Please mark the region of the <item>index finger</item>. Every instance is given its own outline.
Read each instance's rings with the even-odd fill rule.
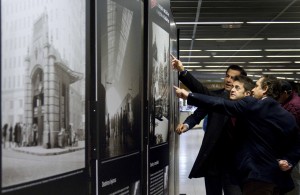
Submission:
[[[170,56],[173,58],[171,59],[175,59],[177,58],[170,53]]]
[[[172,86],[177,90],[177,89],[181,89],[180,88],[176,86]]]

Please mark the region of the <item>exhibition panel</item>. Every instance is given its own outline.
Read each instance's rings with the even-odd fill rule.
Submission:
[[[97,129],[98,135],[98,181],[98,186],[99,194],[141,194],[141,147],[142,117],[143,110],[142,106],[143,88],[143,30],[142,26],[143,18],[143,1],[106,0],[97,3],[97,30],[96,34],[97,38],[97,62],[98,74],[97,78],[98,110],[98,118],[99,128]]]
[[[86,63],[89,57],[86,53],[86,48],[90,46],[86,39],[89,27],[89,16],[90,5],[89,1],[83,0],[73,1],[69,0],[36,1],[24,0],[2,0],[1,5],[1,122],[2,127],[1,152],[1,190],[3,194],[55,194],[88,193],[88,183],[87,136],[87,126],[86,122],[88,117],[86,103],[89,98],[90,79],[85,75],[89,74],[90,64]]]
[[[178,34],[170,8],[170,0],[100,0],[1,0],[0,4],[1,10],[1,85],[1,148],[0,152],[1,180],[1,194],[10,195],[28,194],[35,195],[91,195],[128,194],[132,195],[151,194],[177,194],[176,185],[176,136],[173,131],[178,119],[178,103],[173,92],[173,85],[178,85],[178,72],[172,71],[170,53],[178,58]]]
[[[172,120],[170,115],[171,111],[171,104],[170,99],[172,88],[171,82],[170,55],[170,2],[165,0],[157,0],[153,1],[149,1],[148,10],[148,59],[148,92],[147,96],[149,101],[149,118],[150,120],[148,128],[149,138],[149,162],[147,162],[149,171],[148,179],[149,187],[149,194],[168,194],[169,188],[169,146],[171,131],[170,126]]]

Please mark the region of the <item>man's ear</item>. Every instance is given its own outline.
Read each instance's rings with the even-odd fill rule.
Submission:
[[[268,90],[268,86],[265,86],[266,87],[263,89],[262,89],[264,96]]]
[[[246,91],[245,94],[245,96],[249,96],[253,94],[252,93],[251,91]]]

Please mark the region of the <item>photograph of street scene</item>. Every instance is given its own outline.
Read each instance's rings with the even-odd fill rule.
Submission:
[[[85,82],[86,62],[85,51],[86,47],[85,36],[85,20],[86,16],[85,5],[85,0],[1,0],[2,43],[1,64],[1,120],[2,134],[1,155],[2,167],[1,171],[2,177],[2,187],[7,187],[27,182],[36,181],[45,178],[85,168]]]
[[[151,144],[160,144],[166,142],[168,138],[169,120],[169,101],[170,97],[169,92],[170,80],[169,73],[170,69],[169,44],[169,34],[162,28],[153,22],[152,25],[152,70],[150,74],[152,75],[151,85],[152,107],[152,113],[150,128],[150,134]]]
[[[141,9],[140,2],[136,1],[131,3],[124,3],[124,1],[117,1],[107,0],[107,8],[106,19],[102,24],[106,24],[108,26],[103,28],[101,43],[101,85],[99,90],[104,98],[99,101],[104,108],[105,116],[105,124],[100,124],[100,147],[102,150],[100,156],[104,159],[129,154],[140,150],[141,129],[141,117],[142,71],[142,61],[143,51],[142,47],[141,18]]]

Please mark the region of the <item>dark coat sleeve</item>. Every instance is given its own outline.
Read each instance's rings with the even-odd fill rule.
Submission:
[[[186,75],[179,75],[179,79],[186,87],[190,89],[190,91],[199,93],[210,94],[210,92],[207,87],[203,86],[201,82],[200,82],[195,78],[188,72],[187,71]],[[191,129],[197,124],[199,124],[202,119],[208,114],[207,110],[203,109],[198,107],[194,112],[194,113],[187,117],[183,123],[185,123],[189,125],[189,129]]]
[[[293,166],[295,166],[297,164],[300,159],[300,133],[299,128],[297,125],[294,130],[294,135],[290,137],[289,143],[285,144],[290,146],[288,150],[285,155],[284,155],[282,159],[284,159],[288,161]]]
[[[180,74],[179,79],[191,92],[205,94],[211,94],[207,87],[206,87],[192,75],[188,72],[184,75],[185,76],[181,75]]]
[[[223,96],[222,91],[223,93],[224,89],[213,91],[211,91],[206,87],[192,75],[187,71],[185,75],[179,75],[179,80],[191,91],[195,93],[199,93],[204,94],[215,96]],[[194,113],[187,117],[184,123],[188,124],[190,129],[194,127],[195,125],[200,123],[200,122],[209,112],[208,110],[201,108],[203,107],[198,107],[195,111]]]
[[[202,119],[207,115],[207,111],[203,109],[197,108],[194,112],[194,113],[187,117],[183,123],[185,123],[189,125],[189,129],[191,129],[197,124],[199,124]]]
[[[195,93],[191,93],[188,95],[187,102],[190,106],[191,105],[203,108],[211,111],[216,112],[227,115],[233,116],[242,115],[247,112],[249,104],[251,104],[255,103],[255,99],[251,97],[246,97],[240,100],[234,101],[229,100],[219,97],[212,96]]]
[[[257,104],[257,100],[252,97],[246,97],[240,100],[235,101],[227,100],[223,98],[194,93],[190,93],[187,100],[189,105],[200,106],[206,109],[209,109],[215,112],[224,113],[228,115],[240,117],[251,117],[248,115],[248,111],[251,111],[251,107],[254,107],[255,104]],[[291,116],[286,118],[286,121],[290,121],[291,123],[285,127],[282,136],[286,138],[282,140],[280,147],[282,151],[283,156],[280,157],[280,159],[285,159],[294,166],[300,159],[300,133],[299,128],[294,120],[293,116]],[[265,109],[266,111],[270,109]],[[285,113],[288,114],[290,113]]]

